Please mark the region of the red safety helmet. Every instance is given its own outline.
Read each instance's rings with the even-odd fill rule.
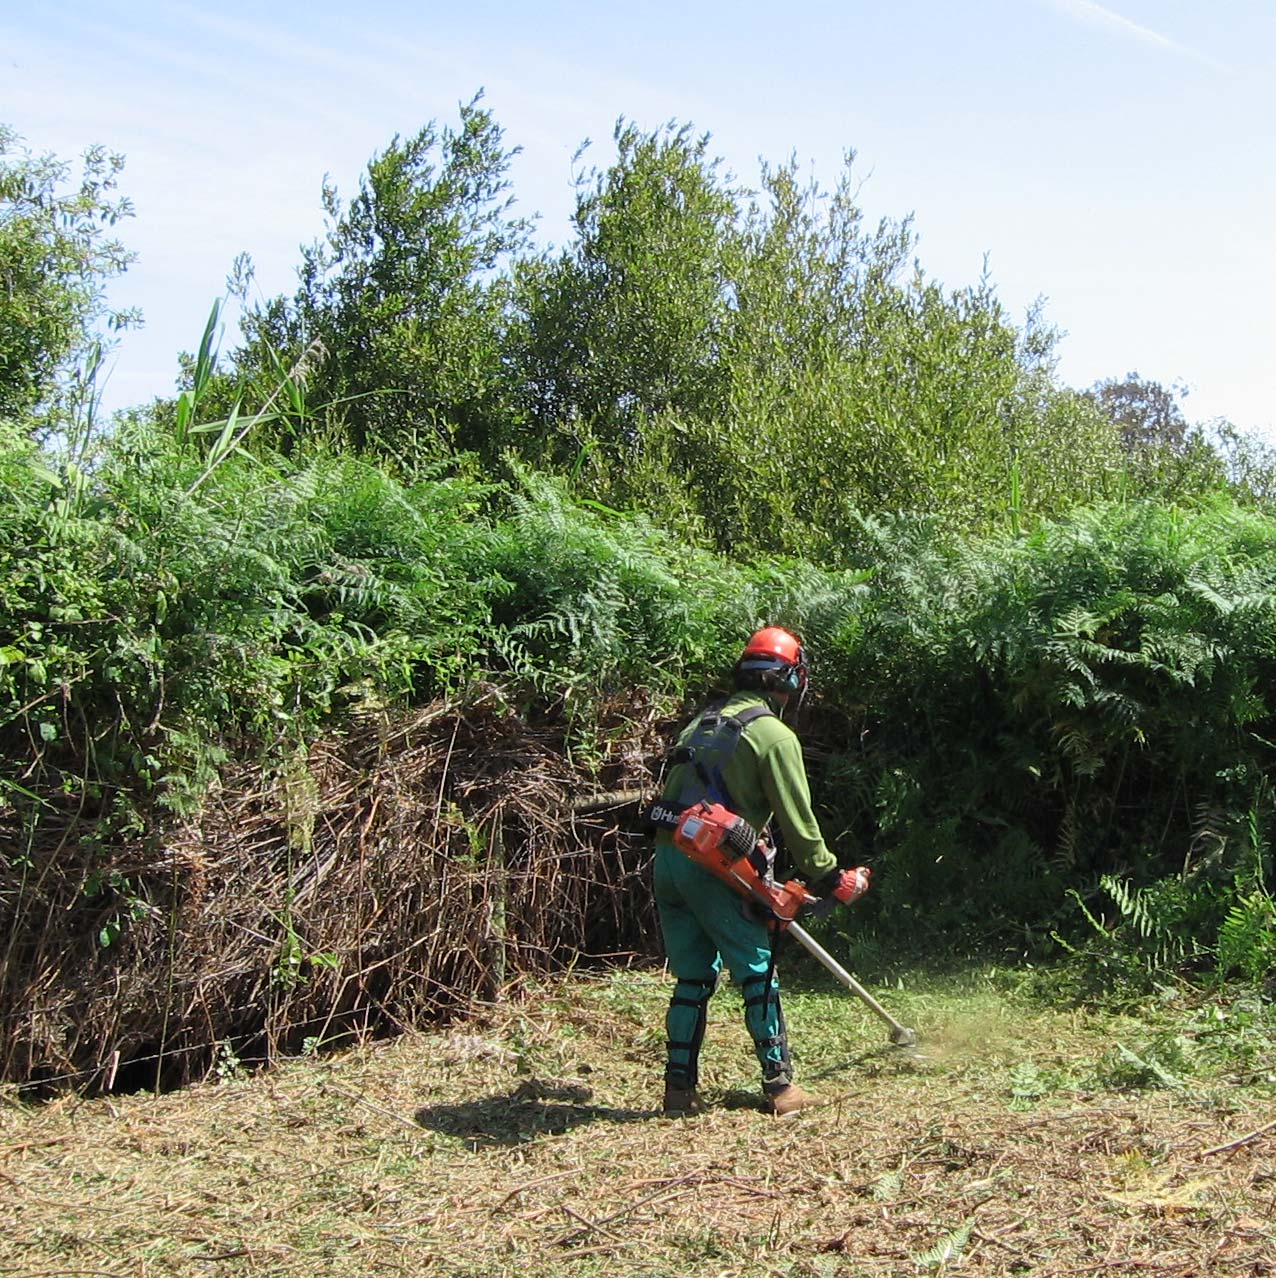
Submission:
[[[751,657],[770,656],[777,658],[787,664],[795,665],[804,664],[804,660],[801,641],[790,633],[778,627],[766,627],[755,632],[744,648],[741,660]]]
[[[755,632],[748,641],[737,664],[736,671],[765,673],[772,672],[775,677],[770,683],[774,690],[802,695],[807,686],[807,666],[802,642],[791,633],[778,627],[766,627]]]

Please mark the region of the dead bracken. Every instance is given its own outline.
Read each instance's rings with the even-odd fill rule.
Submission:
[[[574,812],[571,801],[583,791],[649,786],[647,760],[661,757],[657,709],[623,696],[599,715],[599,727],[624,741],[596,777],[564,757],[562,716],[534,725],[482,686],[461,702],[441,702],[403,718],[363,715],[345,735],[317,743],[286,767],[229,766],[195,818],[110,847],[93,841],[93,820],[74,810],[44,821],[26,859],[0,859],[0,898],[15,904],[0,971],[0,1079],[40,1089],[97,1092],[186,1085],[233,1059],[262,1064],[310,1045],[359,1042],[462,1015],[521,977],[568,966],[582,957],[652,951],[659,941],[641,876],[650,850],[623,814]],[[0,842],[22,845],[12,812],[0,805]]]

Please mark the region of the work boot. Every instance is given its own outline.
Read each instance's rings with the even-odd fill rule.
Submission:
[[[707,1106],[694,1086],[666,1083],[663,1106],[663,1112],[665,1117],[690,1117],[705,1113]]]
[[[806,1091],[792,1082],[780,1081],[764,1084],[764,1093],[768,1112],[777,1117],[783,1117],[795,1113],[799,1110],[824,1103],[822,1099]]]

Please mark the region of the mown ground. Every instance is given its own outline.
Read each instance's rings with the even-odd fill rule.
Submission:
[[[227,1058],[223,1078],[180,1093],[22,1104],[11,1094],[0,1103],[0,1274],[57,1276],[418,1275],[781,1275],[792,1278],[887,1274],[1276,1275],[1276,1056],[1261,1008],[1232,1000],[1190,1009],[1171,997],[1131,1019],[1044,1007],[1017,991],[1023,979],[993,972],[906,980],[878,992],[923,1038],[917,1055],[888,1047],[886,1028],[827,979],[786,970],[786,1005],[803,1083],[831,1098],[828,1106],[780,1121],[759,1112],[734,989],[715,998],[704,1062],[712,1111],[696,1120],[663,1119],[656,1108],[666,977],[654,971],[571,977],[465,1025],[288,1064],[248,1077]]]

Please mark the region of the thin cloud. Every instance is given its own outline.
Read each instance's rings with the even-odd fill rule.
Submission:
[[[1051,0],[1056,7],[1082,20],[1103,26],[1162,49],[1191,58],[1217,70],[1226,70],[1223,64],[1203,53],[1135,22],[1091,0]]]

